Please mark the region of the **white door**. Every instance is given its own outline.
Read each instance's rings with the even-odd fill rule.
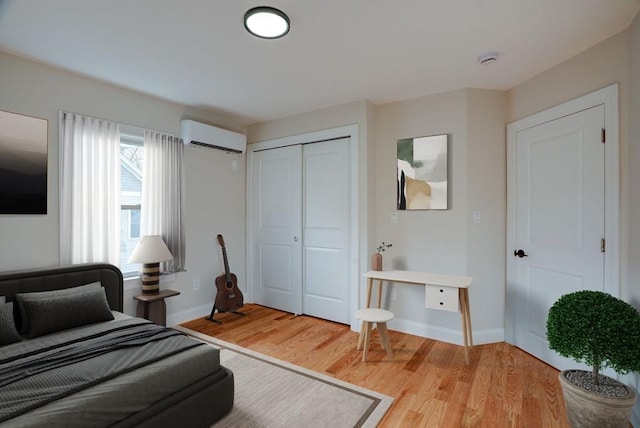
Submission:
[[[514,322],[514,344],[531,354],[559,369],[577,367],[575,362],[560,356],[548,348],[546,336],[546,322],[548,310],[557,299],[564,294],[583,289],[604,290],[604,255],[601,246],[605,233],[605,145],[602,141],[602,130],[604,126],[604,107],[601,105],[520,131],[515,136],[516,164],[515,248],[509,249],[510,254],[522,250],[519,256],[515,254],[515,282],[512,287]]]
[[[297,314],[306,314],[343,323],[350,323],[349,305],[350,189],[350,137],[335,140],[277,148],[254,152],[252,164],[253,172],[252,228],[253,242],[253,295],[255,303]]]
[[[277,149],[254,152],[252,165],[253,171],[253,244],[253,296],[256,303],[296,314],[302,313],[302,293],[301,222],[302,216],[300,208],[302,191],[301,176],[301,146],[297,145]]]
[[[303,256],[304,270],[303,313],[314,316],[342,323],[349,323],[349,231],[350,213],[349,158],[350,138],[344,138],[336,140],[303,145],[304,203],[304,243]]]

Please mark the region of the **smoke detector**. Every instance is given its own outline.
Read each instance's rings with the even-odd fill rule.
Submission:
[[[498,56],[499,56],[497,52],[490,52],[480,55],[478,58],[479,63],[483,65],[489,65],[494,63],[497,62]]]

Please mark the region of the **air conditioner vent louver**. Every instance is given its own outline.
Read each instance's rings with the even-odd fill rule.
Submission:
[[[245,152],[246,148],[246,136],[238,133],[202,123],[190,120],[181,120],[181,135],[186,146],[191,145],[221,150],[226,152],[241,154]]]
[[[224,151],[229,152],[240,154],[244,152],[242,150],[234,149],[229,148],[202,142],[198,141],[192,141],[188,144],[193,145],[195,145],[210,148],[216,149]]]

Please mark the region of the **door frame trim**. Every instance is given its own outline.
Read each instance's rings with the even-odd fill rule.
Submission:
[[[253,162],[254,152],[264,150],[289,146],[299,144],[305,144],[333,139],[350,137],[349,163],[350,167],[349,175],[350,185],[350,215],[349,274],[349,284],[348,303],[350,314],[350,324],[352,331],[357,327],[357,321],[353,315],[357,309],[359,284],[360,284],[359,265],[360,256],[359,247],[360,238],[359,229],[359,182],[358,178],[359,168],[359,128],[357,124],[344,126],[252,143],[247,146],[247,194],[246,205],[247,209],[246,218],[247,241],[246,252],[246,272],[247,284],[253,284],[253,249],[254,242],[252,233],[253,209],[252,203],[253,197]],[[253,286],[248,286],[246,300],[252,303],[253,299]]]
[[[605,229],[606,249],[604,261],[604,291],[616,297],[620,297],[619,272],[619,140],[618,82],[604,88],[513,122],[507,125],[507,234],[506,249],[507,259],[505,329],[505,340],[512,345],[515,341],[515,308],[514,299],[518,297],[514,289],[516,264],[511,252],[516,246],[516,204],[517,198],[516,187],[516,136],[520,131],[600,105],[604,106],[606,136],[605,151]]]

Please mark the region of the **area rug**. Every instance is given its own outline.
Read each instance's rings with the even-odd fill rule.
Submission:
[[[270,428],[291,427],[376,427],[392,403],[394,398],[335,379],[329,376],[300,367],[180,326],[174,328],[220,349],[221,364],[233,371],[235,384],[235,395],[233,411],[213,426],[217,427],[266,427]]]

